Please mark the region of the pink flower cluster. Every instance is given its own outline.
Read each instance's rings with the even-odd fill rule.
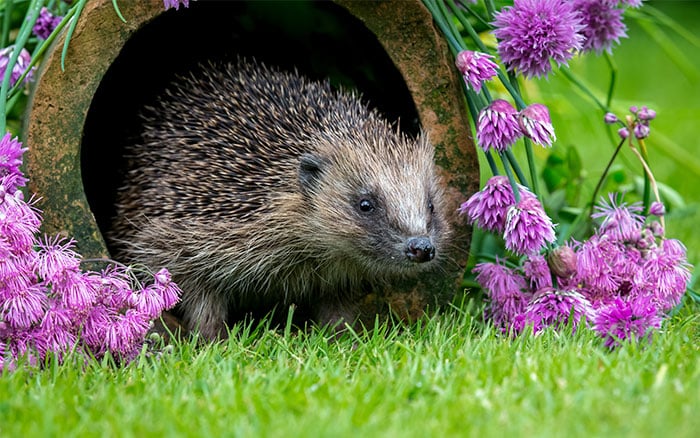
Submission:
[[[477,141],[484,151],[494,149],[499,152],[503,152],[520,138],[525,136],[537,144],[548,148],[556,138],[548,109],[545,105],[537,103],[528,106],[519,112],[508,102],[502,99],[496,99],[479,113],[476,132],[477,136]]]
[[[613,44],[618,43],[620,38],[626,37],[626,27],[622,21],[623,6],[640,7],[642,0],[515,0],[513,6],[505,7],[495,15],[494,25],[495,29],[494,34],[499,40],[497,49],[499,56],[509,70],[518,72],[526,77],[538,77],[547,76],[552,69],[552,62],[562,66],[579,51],[586,52],[593,51],[597,53],[611,50]]]
[[[12,66],[9,85],[14,86],[19,79],[27,70],[31,61],[31,55],[24,47],[20,52],[15,64]],[[0,82],[6,73],[10,59],[14,50],[14,46],[9,46],[0,50]],[[34,67],[29,70],[24,78],[24,83],[30,82],[32,80],[34,69]]]
[[[630,136],[630,127],[636,139],[643,139],[649,136],[650,132],[650,121],[656,118],[656,112],[643,105],[641,108],[632,105],[629,109],[631,115],[626,117],[625,121],[620,120],[615,114],[609,112],[605,114],[604,119],[605,123],[610,124],[618,124],[622,126],[618,130],[618,135],[624,140]]]
[[[476,224],[483,229],[504,235],[506,249],[518,254],[531,254],[536,253],[543,249],[546,244],[554,242],[555,238],[554,225],[535,195],[522,185],[517,186],[520,198],[517,203],[511,184],[506,176],[495,176],[490,178],[483,189],[475,194],[460,207],[460,213],[466,215],[470,223]]]
[[[556,248],[544,256],[538,253],[530,253],[520,267],[510,267],[502,262],[478,264],[473,271],[477,273],[476,279],[489,295],[487,314],[494,324],[505,332],[518,333],[529,327],[536,333],[548,326],[561,327],[571,324],[575,329],[583,320],[605,339],[605,346],[614,347],[626,339],[648,339],[660,325],[667,312],[680,303],[690,277],[690,266],[687,261],[685,248],[679,240],[665,238],[661,224],[643,216],[641,206],[637,204],[625,205],[611,195],[610,200],[597,208],[592,217],[600,222],[595,232],[588,240]],[[663,209],[656,207],[655,213],[663,214]]]
[[[39,15],[31,31],[38,37],[42,39],[48,39],[51,34],[58,25],[59,25],[63,18],[62,16],[57,16],[52,14],[46,7],[42,7]]]
[[[42,217],[33,200],[25,201],[19,187],[24,186],[26,180],[19,170],[25,148],[8,133],[0,141],[0,370],[13,369],[21,357],[33,364],[41,364],[48,354],[55,354],[60,361],[67,352],[76,352],[100,358],[108,352],[121,361],[128,361],[135,357],[141,349],[152,320],[158,317],[163,310],[174,307],[181,293],[165,268],[156,274],[154,283],[145,287],[133,288],[134,281],[128,268],[111,266],[101,272],[83,272],[80,268],[81,258],[73,249],[73,241],[55,237],[37,238]]]

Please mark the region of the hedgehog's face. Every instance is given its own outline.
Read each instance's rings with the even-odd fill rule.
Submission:
[[[448,230],[441,186],[438,181],[432,159],[432,148],[429,144],[381,150],[355,147],[347,148],[334,156],[321,158],[314,155],[304,155],[300,161],[299,180],[303,196],[309,203],[308,222],[313,233],[312,241],[325,246],[329,257],[340,257],[368,272],[380,274],[393,272],[398,273],[425,269],[434,266],[443,253]]]

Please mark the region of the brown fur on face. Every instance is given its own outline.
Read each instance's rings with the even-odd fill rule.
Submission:
[[[225,336],[227,324],[237,315],[293,304],[309,308],[312,319],[322,324],[353,321],[357,303],[373,283],[405,275],[415,275],[438,264],[450,232],[445,216],[442,188],[433,163],[433,149],[424,135],[409,140],[351,93],[333,91],[328,83],[311,82],[295,73],[280,72],[247,60],[232,64],[206,66],[172,86],[155,106],[146,109],[140,142],[127,146],[129,167],[124,187],[119,192],[116,217],[106,235],[113,255],[120,261],[168,268],[184,293],[178,308],[188,329],[198,329],[207,340]]]

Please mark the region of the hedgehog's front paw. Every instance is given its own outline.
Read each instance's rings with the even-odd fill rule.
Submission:
[[[329,300],[319,302],[316,307],[314,320],[319,326],[331,328],[337,334],[343,332],[349,327],[353,327],[358,319],[358,308],[356,304],[345,303],[338,300]]]

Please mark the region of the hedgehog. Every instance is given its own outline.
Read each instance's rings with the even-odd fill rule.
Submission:
[[[434,149],[423,131],[412,137],[404,134],[353,91],[333,88],[328,81],[313,81],[294,71],[286,71],[245,58],[225,63],[209,63],[179,77],[141,114],[142,126],[137,139],[124,146],[128,164],[116,201],[116,214],[105,236],[114,258],[125,263],[168,268],[184,294],[175,311],[187,328],[210,340],[226,338],[230,325],[243,316],[293,306],[304,310],[313,324],[341,327],[357,322],[360,300],[377,285],[439,269],[451,231],[446,217],[443,185],[434,162]]]

